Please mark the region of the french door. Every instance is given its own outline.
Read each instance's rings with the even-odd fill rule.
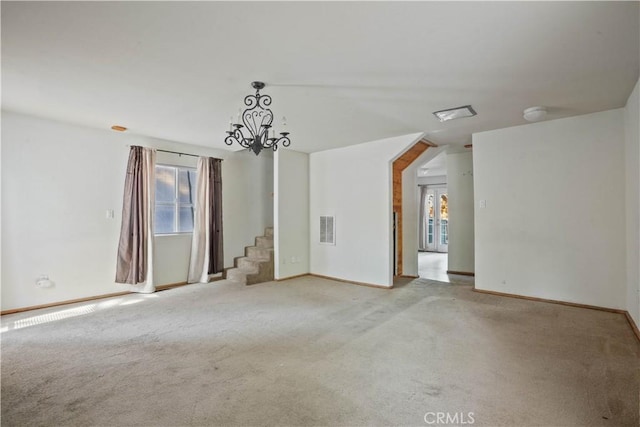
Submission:
[[[424,208],[426,213],[425,218],[426,223],[424,229],[426,234],[425,238],[427,251],[440,252],[448,252],[448,203],[447,188],[428,188]]]

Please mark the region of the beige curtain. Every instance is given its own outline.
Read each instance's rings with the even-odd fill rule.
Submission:
[[[116,282],[133,285],[129,288],[135,292],[150,293],[155,291],[153,276],[154,230],[153,225],[155,202],[155,150],[137,146],[132,146],[130,151],[123,199],[122,220],[117,260],[116,275]]]
[[[198,282],[205,283],[209,281],[209,275],[223,271],[222,203],[221,160],[208,157],[200,157],[198,161],[196,191],[194,226],[188,279],[188,283],[194,283]]]

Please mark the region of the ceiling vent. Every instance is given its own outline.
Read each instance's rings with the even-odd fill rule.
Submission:
[[[474,109],[469,105],[464,106],[443,110],[432,113],[437,117],[440,122],[443,122],[456,119],[475,116],[477,114]]]

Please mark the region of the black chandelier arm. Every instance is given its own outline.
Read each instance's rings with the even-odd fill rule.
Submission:
[[[277,143],[283,143],[281,144],[285,147],[289,147],[291,143],[287,133],[287,135],[284,135],[278,139]]]
[[[264,148],[272,148],[274,152],[278,150],[278,144],[283,144],[281,145],[288,148],[291,142],[287,135],[289,134],[287,133],[281,133],[282,136],[278,138],[267,138],[263,144],[262,144]]]
[[[245,148],[248,148],[248,144],[247,146],[246,141],[244,138],[238,139],[233,135],[228,135],[224,140],[226,144],[231,146],[234,142]]]
[[[277,140],[274,138],[264,138],[262,144],[264,148],[270,148],[274,147],[277,143]],[[275,147],[274,150],[275,152]]]
[[[227,145],[231,145],[235,142],[245,148],[249,148],[252,146],[254,139],[245,137],[241,130],[241,125],[233,125],[237,127],[232,131],[227,131],[227,136],[224,141]]]

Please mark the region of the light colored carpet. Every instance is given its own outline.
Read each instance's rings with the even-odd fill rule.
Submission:
[[[639,425],[639,347],[623,315],[474,293],[470,287],[417,279],[392,290],[374,289],[308,277],[245,287],[227,281],[187,286],[150,295],[135,295],[2,317],[2,426],[131,425],[160,426],[207,425],[352,425],[426,425],[425,414],[443,412],[468,422],[470,412],[476,425],[489,426]],[[437,415],[427,415],[427,421],[433,421]]]

